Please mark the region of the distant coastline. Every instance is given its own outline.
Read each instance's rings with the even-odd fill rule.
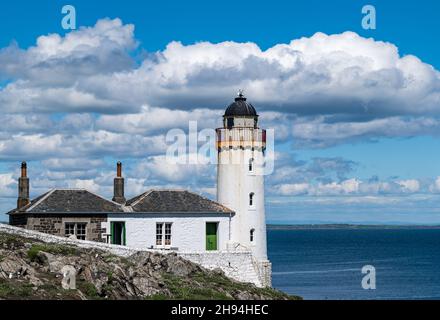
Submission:
[[[396,225],[366,224],[267,224],[267,230],[312,230],[321,229],[326,230],[349,229],[440,229],[440,225]],[[8,221],[1,221],[0,219],[0,223],[9,225]]]
[[[374,225],[342,224],[294,224],[290,225],[274,224],[268,224],[267,227],[268,230],[314,230],[319,229],[328,230],[351,229],[440,229],[440,225]]]

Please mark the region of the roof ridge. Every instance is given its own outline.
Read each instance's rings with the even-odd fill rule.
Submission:
[[[136,211],[135,207],[139,205],[144,199],[154,192],[172,192],[185,193],[200,198],[196,201],[204,201],[209,202],[212,210],[208,210],[207,212],[213,211],[224,212],[235,212],[231,209],[218,202],[207,197],[201,194],[194,191],[191,191],[187,189],[151,189],[132,199],[137,199],[133,202],[131,204],[129,199],[128,203],[130,203],[125,207],[130,207],[134,211]],[[173,211],[168,211],[169,214]],[[175,212],[181,212],[180,210]]]
[[[108,199],[96,193],[91,191],[84,188],[53,188],[45,194],[36,202],[27,208],[26,208],[25,212],[29,212],[34,209],[43,202],[55,192],[58,191],[84,191],[97,197],[107,202],[109,202],[113,204],[122,209],[122,205],[121,204],[114,201]]]
[[[149,190],[148,190],[141,194],[137,200],[129,205],[131,207],[135,206],[148,195],[155,190],[151,189]]]
[[[58,189],[51,189],[51,190],[47,192],[44,196],[31,206],[25,210],[27,211],[25,212],[28,212],[35,208],[37,206],[42,202],[47,199],[50,195],[56,191]]]
[[[112,203],[116,205],[121,207],[122,209],[122,204],[116,202],[112,200],[110,200],[96,193],[86,189],[81,189],[79,190],[84,190],[104,200]]]

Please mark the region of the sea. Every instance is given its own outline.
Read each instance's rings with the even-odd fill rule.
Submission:
[[[318,229],[280,230],[268,228],[268,254],[272,264],[272,285],[276,288],[292,295],[298,295],[306,299],[321,300],[358,299],[440,299],[440,229],[408,228],[384,229]],[[364,274],[362,270],[366,265],[368,270]]]

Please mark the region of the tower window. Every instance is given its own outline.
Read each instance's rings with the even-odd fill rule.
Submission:
[[[227,127],[230,128],[234,126],[234,118],[227,118]]]
[[[254,204],[254,194],[253,192],[249,194],[249,206],[251,206],[251,208]]]
[[[253,172],[253,168],[254,160],[252,157],[249,161],[249,172]]]
[[[254,242],[254,239],[255,229],[251,229],[250,232],[250,242]]]

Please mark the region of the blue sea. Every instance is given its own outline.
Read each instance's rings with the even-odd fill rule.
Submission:
[[[273,267],[273,286],[287,293],[301,296],[305,299],[440,299],[440,229],[312,229],[308,230],[268,230],[268,253]],[[361,283],[364,276],[361,271],[364,265],[371,265],[375,267],[376,273],[376,290],[363,290]]]

